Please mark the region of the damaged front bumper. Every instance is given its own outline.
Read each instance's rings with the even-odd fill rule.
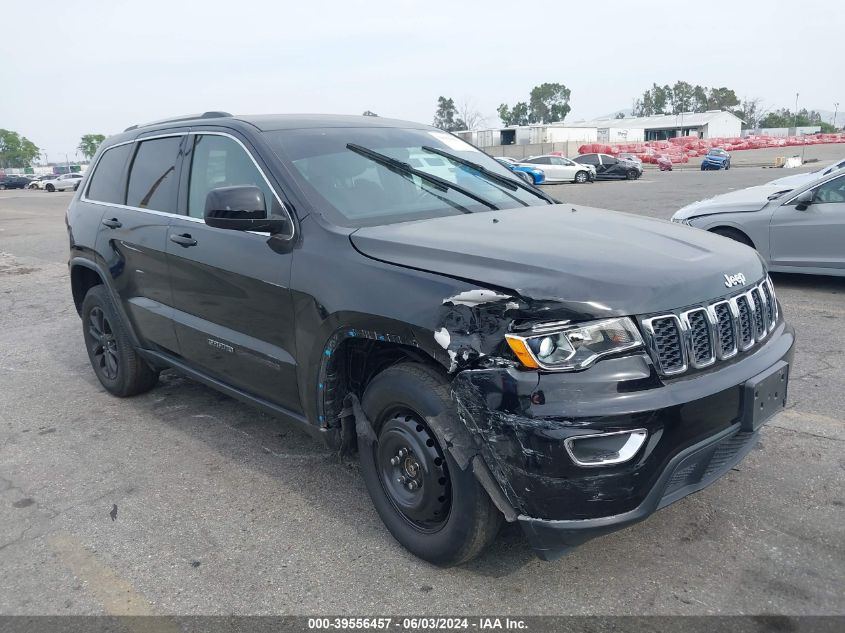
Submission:
[[[545,373],[506,368],[472,369],[459,372],[451,385],[454,398],[483,464],[473,465],[476,473],[487,470],[488,482],[479,477],[489,492],[494,479],[498,487],[491,496],[508,518],[518,520],[538,557],[549,560],[586,541],[640,521],[658,509],[709,485],[741,460],[755,446],[759,431],[749,426],[744,394],[746,383],[792,361],[794,330],[781,321],[764,345],[741,358],[712,369],[669,380],[660,378],[647,354],[605,359],[584,372]],[[566,448],[566,439],[585,435],[631,431],[645,429],[648,436],[633,458],[623,463],[593,467],[579,466]]]

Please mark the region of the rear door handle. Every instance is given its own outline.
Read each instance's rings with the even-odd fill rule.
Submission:
[[[101,221],[103,225],[109,228],[114,229],[122,227],[122,223],[115,218],[107,219]]]
[[[169,239],[173,242],[178,244],[184,247],[188,247],[193,246],[197,244],[197,240],[192,238],[190,234],[184,233],[186,234],[172,234]]]

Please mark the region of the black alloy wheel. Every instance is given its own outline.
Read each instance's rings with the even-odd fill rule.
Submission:
[[[89,312],[88,325],[88,332],[90,339],[91,355],[95,369],[109,380],[114,380],[118,377],[119,361],[117,350],[117,342],[110,322],[100,307],[95,307]]]
[[[445,460],[433,435],[423,421],[413,412],[400,410],[393,414],[382,426],[376,451],[379,477],[388,499],[399,514],[413,527],[423,532],[439,531],[448,519],[451,506],[451,484]]]

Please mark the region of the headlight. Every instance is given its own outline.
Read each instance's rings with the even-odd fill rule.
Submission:
[[[528,334],[505,334],[508,345],[526,368],[570,371],[584,369],[603,356],[637,348],[643,345],[642,337],[630,318],[623,317],[573,325],[536,325]]]

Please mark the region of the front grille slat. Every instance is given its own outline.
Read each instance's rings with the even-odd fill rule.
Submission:
[[[767,278],[739,294],[684,311],[673,312],[645,318],[641,321],[652,358],[656,365],[659,373],[665,376],[673,376],[686,372],[689,368],[702,369],[718,361],[727,361],[739,353],[748,351],[775,329],[779,318],[777,301],[771,281]]]
[[[660,366],[664,374],[678,373],[686,370],[686,364],[684,358],[683,344],[678,319],[673,316],[662,317],[652,320],[652,335]]]

